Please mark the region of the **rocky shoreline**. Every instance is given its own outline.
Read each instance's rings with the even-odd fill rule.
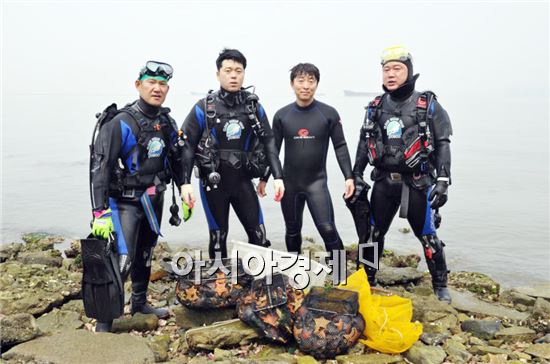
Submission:
[[[130,316],[127,307],[125,316],[115,321],[113,333],[94,334],[95,321],[85,316],[80,291],[82,273],[77,240],[63,253],[55,248],[65,238],[41,234],[27,234],[22,239],[26,242],[3,245],[0,249],[0,313],[1,363],[143,363],[164,362],[196,364],[211,361],[223,363],[290,363],[308,364],[317,362],[313,357],[302,354],[294,345],[281,346],[262,341],[256,332],[237,319],[235,309],[196,311],[175,304],[175,283],[164,272],[158,262],[176,253],[165,243],[160,243],[155,250],[149,297],[154,306],[170,307],[172,314],[168,320],[160,320],[150,314]],[[358,342],[348,353],[325,362],[345,364],[359,363],[550,363],[550,284],[534,287],[519,287],[502,291],[499,284],[484,274],[469,272],[452,272],[448,278],[454,303],[450,305],[438,301],[432,292],[428,274],[417,269],[420,257],[416,255],[401,256],[386,250],[379,276],[380,284],[388,291],[410,299],[413,303],[413,320],[423,323],[424,333],[411,349],[399,355],[380,354]],[[353,246],[349,247],[348,275],[354,271]],[[307,248],[312,251],[322,250],[312,242]]]

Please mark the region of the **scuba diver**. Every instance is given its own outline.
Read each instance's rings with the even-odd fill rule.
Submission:
[[[377,97],[369,104],[360,136],[353,173],[358,178],[362,178],[363,172],[368,162],[375,167],[370,175],[374,183],[371,199],[372,242],[378,244],[379,258],[384,248],[384,238],[395,215],[400,207],[400,217],[407,218],[415,235],[421,242],[429,271],[432,277],[432,284],[434,292],[440,301],[451,302],[451,297],[447,288],[447,266],[444,251],[444,244],[436,235],[436,211],[447,202],[447,190],[451,182],[450,175],[451,160],[450,143],[452,129],[449,117],[432,92],[419,92],[415,90],[415,83],[419,75],[413,73],[412,57],[408,50],[400,46],[384,49],[381,58],[384,94]],[[370,262],[374,262],[374,248],[371,243],[360,254]],[[377,269],[365,265],[370,284],[376,284],[375,277]]]
[[[200,193],[208,223],[210,236],[209,247],[209,257],[213,259],[226,258],[229,210],[230,204],[247,232],[249,243],[266,247],[271,245],[267,239],[260,205],[251,179],[263,176],[270,172],[274,176],[275,200],[279,202],[284,193],[283,175],[272,132],[264,109],[258,102],[258,97],[242,88],[247,62],[243,54],[236,49],[223,49],[216,60],[217,72],[220,89],[199,100],[189,113],[182,126],[186,143],[183,153],[183,184],[181,191],[184,207],[194,205],[195,199],[190,179],[194,164],[196,164],[200,180]]]
[[[151,270],[151,261],[160,231],[163,203],[163,195],[167,185],[172,179],[178,186],[182,177],[180,167],[182,139],[175,122],[169,115],[170,109],[162,107],[169,90],[168,80],[173,76],[173,68],[165,63],[149,61],[141,70],[135,84],[140,98],[117,111],[113,103],[114,111],[102,124],[98,122],[99,131],[92,149],[91,172],[91,188],[93,216],[92,234],[99,238],[107,239],[114,231],[122,283],[130,275],[132,280],[131,313],[154,314],[160,318],[168,318],[169,310],[161,308],[154,308],[147,303],[147,291]],[[112,320],[105,322],[97,322],[96,332],[107,332],[112,330]]]
[[[330,140],[332,140],[337,160],[345,180],[345,191],[344,198],[349,198],[354,193],[354,182],[351,165],[351,161],[338,112],[332,107],[319,101],[314,98],[320,79],[319,69],[311,63],[301,63],[291,68],[290,83],[296,95],[296,101],[276,111],[273,121],[273,131],[277,148],[280,150],[283,139],[285,143],[284,173],[286,190],[281,205],[286,227],[285,241],[288,252],[301,253],[302,237],[301,233],[304,207],[306,202],[324,243],[330,258],[335,250],[343,250],[344,246],[336,228],[333,207],[327,184],[326,159]],[[266,177],[258,184],[258,194],[265,195]]]

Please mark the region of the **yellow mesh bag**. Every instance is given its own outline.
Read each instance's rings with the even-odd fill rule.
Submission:
[[[342,284],[338,287],[358,292],[359,296],[359,311],[363,317],[366,324],[364,334],[368,339],[360,339],[361,342],[371,348],[384,353],[394,354],[401,353],[409,349],[419,338],[422,333],[422,324],[415,322],[411,322],[412,316],[412,304],[411,300],[400,297],[396,295],[384,296],[372,294],[371,290],[365,270],[362,268],[347,278],[347,284]]]

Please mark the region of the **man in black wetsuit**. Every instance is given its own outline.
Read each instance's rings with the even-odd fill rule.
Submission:
[[[277,111],[273,121],[273,130],[277,147],[280,151],[282,141],[285,141],[284,173],[286,190],[281,205],[286,227],[285,239],[287,251],[300,253],[302,242],[301,232],[303,217],[303,212],[306,202],[329,255],[335,250],[345,249],[336,229],[333,207],[327,184],[326,159],[330,138],[332,141],[338,162],[345,179],[345,199],[354,193],[354,184],[350,158],[339,115],[333,107],[318,101],[314,97],[320,78],[320,73],[317,67],[308,63],[301,63],[292,68],[290,78],[292,87],[296,95],[296,101]],[[261,181],[257,191],[261,195],[265,195],[265,181]]]
[[[436,236],[435,211],[447,202],[447,190],[450,183],[450,137],[452,133],[452,127],[447,113],[439,103],[433,93],[415,91],[415,83],[419,75],[414,75],[411,55],[405,48],[398,46],[385,49],[382,55],[383,85],[385,93],[370,103],[360,137],[353,171],[356,176],[361,177],[368,162],[375,167],[370,177],[375,181],[371,197],[373,232],[373,242],[378,244],[379,259],[384,247],[384,237],[392,221],[400,206],[400,217],[407,218],[416,236],[423,246],[428,268],[431,274],[434,292],[440,300],[450,302],[451,298],[447,286],[447,268],[442,241]],[[365,266],[371,284],[375,284],[376,268]],[[374,262],[374,247],[369,247],[363,252],[367,261]]]
[[[181,193],[184,203],[193,205],[195,199],[190,181],[193,164],[196,163],[200,174],[200,192],[210,231],[209,254],[210,258],[225,258],[227,254],[226,242],[228,230],[229,207],[232,206],[245,229],[251,244],[269,246],[260,205],[251,178],[258,176],[251,172],[249,166],[257,151],[261,149],[269,166],[269,170],[274,176],[275,200],[279,201],[284,193],[282,170],[278,157],[273,134],[263,107],[257,103],[257,96],[242,89],[247,62],[243,54],[237,50],[224,49],[216,59],[217,75],[221,89],[196,102],[183,124],[182,129],[187,140],[183,158],[184,180]],[[262,174],[268,173],[267,169]]]
[[[139,93],[139,99],[128,105],[100,128],[93,150],[91,175],[93,220],[93,235],[106,239],[112,231],[116,232],[117,250],[121,267],[122,283],[130,274],[132,281],[131,313],[152,313],[161,318],[169,317],[168,309],[154,308],[147,304],[146,297],[151,269],[151,259],[160,231],[163,203],[163,192],[171,177],[181,177],[172,175],[169,165],[176,169],[180,167],[179,152],[177,146],[178,130],[174,120],[169,115],[170,109],[161,107],[169,90],[168,81],[172,76],[173,71],[171,66],[162,62],[149,61],[141,71],[134,85]],[[96,331],[110,331],[112,326],[112,322],[97,322]]]

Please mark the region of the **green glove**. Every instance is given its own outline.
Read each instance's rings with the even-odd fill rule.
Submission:
[[[94,212],[94,218],[92,226],[92,234],[98,238],[108,239],[110,234],[114,229],[112,218],[112,213],[110,208],[106,210],[98,211]]]
[[[193,212],[193,208],[194,206],[193,204],[189,205],[182,201],[182,205],[183,215],[184,222],[188,221],[192,216]]]

